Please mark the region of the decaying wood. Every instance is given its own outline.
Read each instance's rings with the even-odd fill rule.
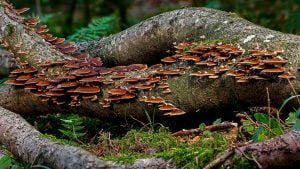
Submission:
[[[126,56],[116,53],[106,56],[116,60],[121,59],[118,63],[129,63],[129,61],[121,61],[127,57],[132,64],[137,60],[131,52],[143,45],[143,53],[155,60],[151,53],[155,50],[150,44],[155,45],[157,51],[164,53],[174,41],[180,41],[203,35],[208,38],[226,38],[226,40],[232,40],[238,38],[237,42],[239,42],[243,47],[248,48],[255,46],[257,42],[262,46],[277,50],[285,50],[284,57],[289,60],[288,68],[298,77],[292,83],[296,91],[300,91],[299,73],[296,69],[299,65],[299,36],[286,34],[259,27],[232,14],[204,8],[192,8],[170,12],[156,16],[122,32],[108,38],[107,43],[112,44],[118,43],[119,49],[125,50],[121,54],[126,53]],[[267,104],[266,89],[269,88],[271,103],[275,106],[280,105],[285,98],[289,97],[292,90],[290,84],[284,80],[273,82],[263,81],[244,84],[236,83],[234,79],[224,76],[218,79],[209,79],[199,80],[190,76],[189,72],[182,76],[171,78],[168,81],[172,93],[162,97],[186,112],[191,113],[199,113],[212,111],[220,113],[225,109],[235,109],[241,104],[244,106],[263,106]],[[111,109],[103,108],[99,103],[85,102],[82,107],[74,109],[66,106],[52,106],[38,101],[35,96],[23,91],[15,89],[11,90],[6,86],[1,88],[2,99],[0,101],[0,105],[8,109],[23,114],[38,113],[36,114],[56,112],[58,111],[65,112],[84,112],[88,115],[92,115],[104,118],[126,117],[128,114],[138,117],[145,117],[145,108],[150,114],[152,106],[142,105],[136,101],[122,104],[114,104]],[[33,65],[37,65],[37,60],[53,60],[71,58],[53,49],[40,38],[36,33],[28,32],[15,21],[9,18],[1,7],[1,24],[0,39],[6,39],[7,43],[12,47],[16,43],[20,44],[20,48],[11,50],[20,60],[27,61]],[[18,55],[19,49],[29,51],[29,55]],[[155,53],[158,61],[164,54]],[[88,44],[86,47],[92,54],[96,48],[87,48]],[[155,91],[151,91],[151,95],[162,95]],[[140,37],[140,41],[135,41],[131,39]],[[163,112],[159,112],[155,114],[160,117]],[[112,46],[109,51],[117,51]],[[145,60],[142,54],[139,60]],[[130,46],[130,50],[127,50],[126,46]],[[100,44],[103,40],[94,43]],[[169,41],[169,37],[175,37]],[[191,33],[196,30],[196,34]],[[122,40],[126,38],[126,42]],[[163,44],[170,44],[166,46]],[[106,90],[104,86],[103,91]]]
[[[176,132],[171,135],[176,136],[184,136],[196,134],[199,134],[206,130],[209,131],[219,131],[226,130],[230,129],[234,127],[237,127],[237,125],[238,124],[229,122],[225,122],[223,123],[212,125],[206,126],[204,129],[198,128],[186,130],[184,129],[180,131]]]
[[[234,155],[241,156],[245,157],[252,160],[256,163],[259,168],[292,168],[300,164],[300,134],[299,130],[293,130],[277,137],[257,143],[242,145],[244,146],[234,146],[226,151],[221,155],[207,165],[204,169],[209,169],[214,168],[223,164],[227,160]]]
[[[287,168],[296,166],[300,165],[300,130],[294,130],[287,133],[272,139],[257,143],[235,148],[235,154],[242,156],[246,156],[249,158],[254,160],[262,168]]]

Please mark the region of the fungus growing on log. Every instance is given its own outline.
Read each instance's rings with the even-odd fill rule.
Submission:
[[[26,8],[18,10],[7,4],[7,12],[11,19],[17,22],[30,32],[38,34],[51,48],[63,56],[70,55],[71,57],[67,59],[61,59],[57,58],[50,60],[41,56],[34,61],[22,61],[18,62],[20,68],[11,72],[10,77],[6,84],[16,85],[34,93],[44,101],[53,101],[53,99],[47,99],[47,96],[60,95],[62,100],[56,101],[59,105],[64,104],[69,104],[72,106],[81,106],[81,99],[86,99],[92,101],[98,100],[103,107],[110,107],[112,103],[116,103],[122,100],[129,100],[139,97],[144,103],[159,104],[166,104],[163,97],[170,93],[172,89],[168,82],[168,78],[174,78],[185,75],[191,75],[191,78],[209,79],[213,80],[225,76],[233,76],[238,83],[249,83],[260,80],[292,79],[296,77],[283,67],[289,62],[281,56],[284,53],[280,51],[271,51],[258,48],[246,51],[237,44],[219,43],[191,43],[183,42],[173,46],[175,50],[168,56],[162,59],[162,64],[158,64],[150,66],[143,64],[120,65],[113,67],[104,67],[100,58],[91,58],[88,53],[83,53],[79,52],[74,44],[69,42],[65,42],[65,39],[54,36],[48,32],[47,26],[40,23],[38,18],[26,19],[19,15],[27,10]],[[24,58],[28,52],[27,50],[19,50],[21,42],[13,47],[19,49],[14,53]],[[168,115],[178,115],[185,113],[179,108],[174,108]],[[2,43],[4,47],[9,47],[9,43],[3,39]],[[156,91],[156,96],[151,95],[152,90]],[[146,92],[147,98],[141,98]],[[104,98],[99,95],[108,96]],[[159,109],[167,109],[162,107]]]

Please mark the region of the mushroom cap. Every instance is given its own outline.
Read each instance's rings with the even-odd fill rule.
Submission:
[[[296,77],[296,76],[289,72],[286,72],[278,76],[279,78],[288,79],[295,79]]]
[[[48,96],[55,97],[63,96],[66,94],[64,92],[56,91],[49,91],[45,94]]]
[[[138,71],[136,70],[140,71],[144,71],[149,67],[145,64],[130,64],[132,65],[128,65],[127,68],[128,71]]]
[[[123,95],[127,93],[127,90],[119,88],[112,88],[114,89],[110,89],[106,92],[112,95],[118,96]]]
[[[225,75],[230,76],[237,77],[245,75],[245,72],[241,71],[231,71],[229,72]]]
[[[192,61],[199,62],[201,60],[199,56],[186,55],[181,57],[180,56],[179,60]]]
[[[171,93],[171,90],[168,88],[164,88],[166,89],[163,89],[162,93],[167,94]]]
[[[160,84],[159,84],[158,88],[162,89],[169,88],[169,84],[167,83],[162,83]]]
[[[278,68],[268,68],[261,71],[263,73],[282,73],[286,70],[282,67]]]
[[[35,85],[43,87],[46,86],[50,85],[50,82],[46,80],[42,80],[40,81]]]
[[[67,82],[59,84],[58,83],[57,88],[67,88],[76,87],[78,84],[78,82]]]
[[[35,67],[30,67],[26,68],[23,70],[25,74],[30,73],[34,73],[38,71]]]
[[[252,60],[246,60],[239,62],[239,64],[244,65],[258,65],[260,62],[260,60],[256,59]]]
[[[156,103],[154,104],[164,103],[164,99],[160,97],[152,97],[154,96],[151,97],[146,99],[145,102],[148,103]]]
[[[289,61],[284,59],[278,58],[271,58],[273,59],[269,59],[263,60],[263,63],[270,64],[280,64],[278,65],[284,64],[288,62]]]
[[[73,80],[77,78],[76,76],[70,75],[65,75],[67,76],[62,76],[58,77],[59,79],[64,80]]]
[[[166,57],[160,60],[163,62],[166,63],[172,63],[176,62],[176,59],[172,58],[174,57],[167,56],[169,57]]]
[[[88,82],[86,83],[93,82],[103,82],[101,81],[105,80],[105,78],[101,76],[95,76],[93,77],[85,78],[78,80],[81,82]]]
[[[15,80],[20,81],[27,81],[33,77],[30,75],[22,75],[20,76]]]
[[[167,103],[165,104],[163,104],[159,106],[159,110],[164,111],[168,111],[176,109],[176,108],[173,104]]]
[[[36,90],[37,88],[37,86],[33,85],[27,85],[23,88],[26,90]]]
[[[164,114],[165,115],[174,116],[186,114],[187,113],[182,110],[177,108],[175,109],[173,109],[173,110],[169,112]]]
[[[173,46],[177,49],[182,50],[192,45],[191,43],[182,42],[182,43],[177,44],[179,45]]]
[[[26,81],[25,84],[25,85],[36,84],[40,81],[41,81],[41,79],[36,77],[32,78]]]
[[[136,84],[138,85],[134,85],[133,88],[143,90],[149,90],[155,87],[155,84],[146,85],[142,84]]]
[[[24,86],[25,85],[24,81],[18,81],[14,79],[9,79],[5,81],[5,84],[10,85],[20,86]]]
[[[79,63],[67,63],[63,66],[66,68],[75,69],[81,68],[80,67]]]
[[[81,86],[77,88],[76,88],[74,92],[76,93],[89,94],[95,94],[100,92],[100,87],[96,86]]]
[[[18,69],[16,69],[10,72],[10,74],[23,74],[24,73],[24,69],[22,68]]]
[[[132,99],[136,97],[136,95],[131,93],[127,93],[123,95],[122,94],[121,99]]]
[[[122,79],[126,77],[125,73],[118,73],[111,75],[111,79]]]
[[[78,76],[79,74],[79,76],[82,75],[90,73],[92,70],[90,69],[84,68],[80,68],[82,69],[77,69],[71,72],[71,76],[72,75]]]

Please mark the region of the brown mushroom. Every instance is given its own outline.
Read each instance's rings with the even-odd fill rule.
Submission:
[[[27,81],[33,77],[30,75],[22,75],[20,76],[15,80],[20,81]]]
[[[8,79],[10,80],[7,80],[6,79],[5,84],[10,85],[20,86],[24,86],[25,85],[24,81],[17,81],[14,79]]]
[[[119,88],[112,88],[114,89],[110,89],[106,92],[112,95],[118,96],[123,95],[127,93],[127,90]]]
[[[79,84],[76,82],[67,82],[59,84],[58,83],[57,88],[68,88],[75,87]]]
[[[263,73],[282,73],[286,70],[282,67],[278,67],[280,68],[268,68],[261,71]]]
[[[95,94],[100,92],[100,87],[96,86],[81,86],[77,88],[76,88],[74,92],[76,93],[89,94]]]
[[[182,110],[177,108],[175,109],[174,109],[170,112],[163,114],[165,115],[174,116],[186,114],[187,113]]]
[[[172,63],[177,62],[175,61],[177,60],[172,57],[166,57],[160,60],[165,63]]]
[[[170,111],[176,109],[176,108],[173,104],[169,103],[164,103],[166,104],[162,104],[159,106],[159,110],[164,111]]]
[[[289,72],[286,72],[278,76],[279,78],[288,79],[295,79],[296,77],[296,76]]]

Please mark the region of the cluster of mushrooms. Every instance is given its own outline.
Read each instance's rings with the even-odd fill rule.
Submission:
[[[178,62],[182,63],[183,61],[190,62],[190,65],[197,65],[201,71],[197,71],[190,73],[191,76],[195,76],[201,78],[205,78],[214,79],[218,78],[223,74],[234,77],[238,83],[247,83],[251,81],[264,80],[292,79],[296,78],[295,76],[284,68],[284,65],[288,63],[288,61],[280,56],[284,51],[268,51],[257,47],[251,50],[249,50],[247,55],[244,55],[245,51],[237,45],[220,43],[210,44],[185,43],[181,43],[177,46],[175,46],[176,50],[176,54],[172,56],[165,57],[161,62],[168,63],[174,63]]]
[[[63,38],[59,38],[48,33],[47,25],[39,24],[39,18],[33,18],[31,19],[22,19],[22,23],[27,27],[29,31],[33,31],[39,35],[54,49],[64,54],[72,56],[74,59],[53,61],[38,61],[38,65],[35,67],[25,62],[19,62],[19,68],[10,72],[9,79],[6,83],[31,92],[43,101],[49,104],[64,105],[69,105],[73,107],[81,106],[83,100],[99,103],[104,108],[108,108],[115,104],[136,100],[151,105],[158,105],[159,110],[166,112],[163,114],[172,116],[185,114],[185,112],[172,104],[167,102],[163,97],[171,93],[168,82],[168,78],[187,74],[195,77],[214,79],[218,78],[223,74],[235,77],[238,82],[248,82],[251,80],[268,80],[274,78],[282,78],[291,79],[296,77],[285,70],[284,66],[288,61],[280,56],[281,52],[270,52],[257,48],[250,51],[248,56],[238,57],[243,55],[244,51],[238,45],[218,43],[211,44],[197,43],[181,43],[175,46],[176,50],[174,55],[166,57],[161,60],[163,64],[157,64],[150,66],[143,64],[133,64],[126,66],[104,67],[100,58],[91,58],[88,53],[82,53],[78,52],[76,47],[73,43],[65,42]],[[6,9],[11,18],[18,19],[19,15],[27,11],[29,8],[16,9],[8,3]],[[13,48],[18,48],[19,44],[12,47],[4,40],[1,44],[5,47]],[[158,95],[153,96],[147,91],[155,90]],[[193,72],[191,66],[201,69],[202,71]],[[25,55],[29,53],[24,52],[16,54]]]

